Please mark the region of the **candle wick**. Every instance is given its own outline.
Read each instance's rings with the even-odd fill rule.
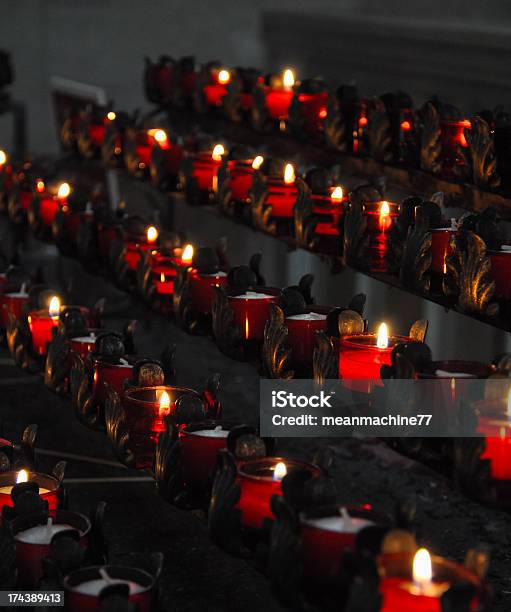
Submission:
[[[349,513],[346,507],[342,506],[339,510],[340,515],[343,519],[348,520],[351,518]]]
[[[101,577],[104,581],[110,584],[112,584],[114,581],[112,579],[103,567],[100,567],[99,570]]]
[[[21,294],[24,294],[26,291],[26,283],[22,283],[20,291]]]
[[[216,427],[215,426],[215,431],[220,431],[222,430],[222,426],[220,425]]]

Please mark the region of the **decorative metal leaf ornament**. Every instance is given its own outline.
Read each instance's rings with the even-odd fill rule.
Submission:
[[[328,146],[333,149],[340,152],[345,152],[347,148],[346,137],[346,126],[341,108],[337,96],[335,92],[330,92],[327,101],[327,116],[324,125],[325,139]]]
[[[105,414],[106,432],[115,453],[119,461],[130,467],[135,466],[135,458],[129,447],[130,436],[126,421],[124,409],[117,393],[111,386],[107,385],[105,405]]]
[[[275,379],[289,379],[293,377],[293,371],[286,369],[291,353],[291,349],[286,346],[286,342],[288,334],[288,329],[285,324],[285,316],[283,310],[275,304],[270,304],[270,316],[266,323],[264,333],[264,338],[262,350],[263,364],[269,377]]]
[[[407,288],[419,292],[428,292],[430,285],[429,271],[432,259],[431,247],[432,241],[432,235],[429,229],[429,218],[421,207],[419,207],[416,214],[415,225],[409,229],[404,247],[399,275],[401,283]]]
[[[467,139],[469,143],[472,163],[473,183],[479,187],[487,189],[496,189],[500,186],[501,180],[497,170],[497,160],[495,154],[495,146],[494,137],[488,123],[482,118],[476,115],[471,120],[471,129],[467,131]]]
[[[311,197],[311,191],[308,185],[302,179],[297,178],[295,182],[298,192],[296,202],[294,208],[294,214],[295,236],[297,246],[310,249],[314,248],[314,232],[316,224],[316,220],[313,213],[313,205]]]
[[[316,333],[316,345],[313,354],[313,378],[316,384],[321,385],[327,380],[338,378],[339,360],[339,353],[338,348],[330,338],[321,330]]]
[[[368,139],[370,156],[375,159],[382,162],[387,163],[392,162],[392,140],[390,130],[390,120],[384,103],[381,99],[377,98],[372,102],[369,114],[369,122]]]
[[[231,182],[230,173],[228,167],[227,161],[223,160],[221,165],[217,172],[218,186],[216,197],[217,204],[221,212],[230,216],[233,216],[235,211],[235,204],[232,198],[232,192],[230,184]]]
[[[420,142],[420,166],[422,170],[434,174],[438,174],[442,168],[439,162],[441,150],[441,136],[440,119],[438,111],[431,102],[427,102],[422,108],[420,113],[421,119]]]
[[[266,103],[266,94],[264,88],[261,84],[256,84],[252,92],[251,124],[254,129],[258,131],[265,131],[269,126],[269,115]]]
[[[277,228],[276,222],[272,217],[272,206],[266,204],[268,193],[267,186],[262,174],[259,172],[255,172],[253,178],[252,186],[249,192],[249,204],[251,215],[251,220],[254,227],[272,235],[276,234]]]

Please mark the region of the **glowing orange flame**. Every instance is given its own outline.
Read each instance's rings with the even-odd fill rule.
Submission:
[[[258,170],[261,166],[264,161],[264,157],[260,155],[257,155],[252,162],[252,167],[254,170]]]
[[[225,69],[223,69],[218,72],[218,81],[219,83],[224,85],[230,82],[231,78],[230,72]]]
[[[342,202],[344,196],[343,189],[341,186],[336,186],[338,187],[335,187],[331,194],[331,199],[335,202]]]
[[[4,151],[0,149],[0,166],[4,165],[7,161],[7,155]]]
[[[70,185],[66,182],[60,184],[57,194],[58,198],[62,199],[66,198],[70,195],[71,191],[71,189]]]
[[[165,274],[163,273],[161,273],[160,278],[160,282],[164,283],[166,281],[165,276]]]
[[[284,70],[283,75],[283,83],[284,87],[288,88],[292,88],[294,86],[295,82],[295,75],[293,70],[288,68]]]
[[[377,347],[383,349],[388,347],[388,341],[389,337],[387,323],[381,323],[378,330],[377,339],[377,344],[376,342]]]
[[[59,316],[60,312],[61,303],[59,297],[57,296],[53,296],[50,301],[49,304],[48,310],[49,314],[49,316],[53,318],[57,318]]]
[[[292,164],[288,163],[285,167],[284,174],[284,181],[286,184],[290,184],[294,183],[295,179],[295,173],[294,168]]]
[[[168,393],[164,390],[161,395],[159,401],[159,415],[162,416],[168,415],[170,411],[170,397]]]
[[[181,258],[182,263],[187,264],[191,264],[193,259],[194,253],[194,249],[193,245],[189,244],[187,244],[184,249],[182,253]]]
[[[413,560],[413,580],[417,583],[422,584],[431,582],[432,578],[432,566],[431,557],[427,549],[421,548],[416,553]]]
[[[222,144],[218,144],[213,148],[212,155],[212,159],[216,161],[221,161],[222,157],[225,153],[225,149],[223,145]]]
[[[107,113],[107,119],[110,121],[114,121],[116,118],[116,113],[112,111],[111,111]]]
[[[273,480],[282,480],[287,474],[287,468],[285,463],[283,462],[278,462],[275,467],[274,470]]]
[[[38,180],[36,184],[36,191],[39,193],[43,193],[45,189],[45,184],[43,180]]]
[[[147,240],[149,243],[153,243],[157,240],[159,233],[157,228],[153,226],[151,226],[147,228],[146,232]]]
[[[28,474],[27,470],[23,469],[19,471],[17,475],[16,482],[17,484],[25,482],[28,482]]]

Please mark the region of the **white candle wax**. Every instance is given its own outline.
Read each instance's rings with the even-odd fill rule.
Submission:
[[[6,495],[10,495],[14,486],[16,485],[16,483],[12,485],[1,486],[0,489],[0,495],[2,494]],[[50,492],[47,488],[39,487],[39,495],[42,495]]]
[[[137,583],[132,581],[112,578],[108,576],[104,570],[101,570],[103,577],[84,582],[73,587],[73,590],[81,594],[92,596],[99,596],[102,590],[113,585],[126,584],[129,586],[129,594],[132,595],[143,592],[147,588]]]
[[[94,334],[90,334],[89,336],[76,337],[71,339],[73,342],[84,343],[88,343],[95,342],[97,338]]]
[[[304,520],[304,524],[326,531],[341,533],[357,533],[364,528],[375,524],[374,522],[367,519],[356,517],[351,517],[344,507],[338,516],[335,515],[308,519]]]
[[[327,316],[325,314],[321,314],[313,312],[309,312],[311,313],[306,313],[294,315],[287,317],[287,319],[292,320],[326,320]]]
[[[19,532],[15,535],[15,540],[24,543],[46,545],[50,544],[54,535],[64,530],[73,529],[72,525],[66,524],[53,524],[52,519],[49,517],[47,525],[38,525],[23,531]]]
[[[202,274],[201,276],[214,278],[225,277],[227,276],[227,273],[223,271],[220,271],[215,273],[209,274]]]
[[[511,253],[511,245],[502,245],[501,247],[501,251],[504,252]]]
[[[239,299],[262,299],[274,297],[268,294],[251,291],[247,291],[246,293],[239,295],[231,296],[232,298]]]
[[[187,432],[192,435],[204,437],[226,438],[229,434],[229,430],[223,430],[220,426],[214,429],[202,430]]]
[[[435,375],[439,377],[452,378],[472,378],[473,376],[472,374],[464,372],[453,372],[439,369],[435,371]]]

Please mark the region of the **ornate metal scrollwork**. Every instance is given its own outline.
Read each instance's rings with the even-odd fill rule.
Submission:
[[[62,395],[67,393],[68,388],[68,381],[70,370],[70,365],[69,361],[70,353],[70,348],[65,335],[54,330],[53,338],[48,347],[44,371],[44,382],[46,387],[58,394]]]
[[[154,471],[157,488],[159,493],[166,501],[173,502],[178,494],[182,492],[184,488],[184,484],[180,458],[180,445],[178,431],[168,420],[166,430],[159,435],[155,456]]]
[[[438,174],[441,169],[441,165],[439,161],[441,150],[441,136],[440,119],[439,114],[433,103],[427,102],[422,108],[420,114],[421,118],[420,141],[420,168],[423,170],[432,174]]]
[[[316,242],[314,233],[317,221],[313,213],[313,205],[311,197],[311,191],[308,185],[302,180],[297,178],[295,182],[298,193],[294,209],[295,233],[295,239],[298,247],[310,249],[314,249]]]
[[[180,187],[184,193],[187,202],[192,205],[198,205],[201,201],[201,193],[197,179],[194,175],[194,160],[192,156],[186,157],[182,160],[179,182]]]
[[[215,294],[212,307],[212,325],[213,335],[220,350],[234,359],[241,360],[244,358],[244,353],[241,333],[238,327],[234,321],[234,313],[228,302],[227,294],[223,288],[214,286]]]
[[[242,81],[237,75],[233,75],[226,88],[227,92],[222,101],[225,114],[228,119],[234,123],[240,123],[242,120],[241,107],[241,103]]]
[[[429,271],[431,265],[432,257],[431,249],[432,237],[429,227],[429,218],[424,209],[421,207],[417,208],[415,222],[413,227],[409,228],[403,251],[399,276],[401,283],[407,288],[415,291],[424,293],[429,291],[430,284]]]
[[[99,416],[97,406],[93,396],[93,375],[88,362],[87,365],[79,355],[74,355],[71,369],[69,377],[70,381],[69,384],[72,404],[79,421],[90,427],[94,427],[98,424]]]
[[[363,212],[364,206],[362,197],[354,191],[351,195],[350,203],[345,217],[344,226],[343,259],[345,264],[360,268],[364,268],[368,266],[365,255],[369,240],[369,237],[366,232],[367,224],[367,219]]]
[[[123,406],[119,396],[113,388],[106,384],[105,416],[106,432],[115,454],[120,461],[129,467],[134,467],[136,460],[134,455],[129,447],[130,437]]]
[[[496,189],[500,186],[501,180],[497,170],[497,160],[495,154],[495,146],[494,137],[488,123],[482,118],[476,115],[471,120],[471,129],[467,131],[467,138],[470,148],[470,155],[472,163],[472,171],[473,181],[476,186],[486,189]]]
[[[285,316],[283,310],[278,306],[273,303],[270,307],[270,317],[266,323],[265,327],[262,353],[263,365],[269,377],[275,379],[289,379],[293,377],[293,371],[287,369],[287,364],[292,350],[286,346],[286,341],[288,333],[288,329],[285,325]]]
[[[32,339],[29,326],[26,317],[17,318],[10,312],[6,332],[7,342],[9,350],[17,367],[28,372],[36,372],[40,370],[40,362],[34,354],[32,348]]]
[[[235,212],[235,203],[232,198],[232,192],[230,184],[230,174],[227,161],[223,160],[222,164],[218,170],[217,175],[218,182],[217,185],[218,186],[217,190],[216,199],[219,210],[223,213],[229,216],[233,216]]]
[[[189,329],[190,323],[190,308],[189,283],[187,270],[183,268],[177,268],[177,274],[174,280],[173,305],[174,317],[179,326],[185,329]]]
[[[263,176],[260,172],[256,171],[253,176],[252,186],[249,192],[249,208],[251,216],[251,220],[252,224],[255,228],[270,234],[275,235],[277,231],[277,223],[272,217],[272,206],[266,204],[268,193],[268,188]]]
[[[381,162],[388,163],[392,161],[392,139],[390,129],[390,120],[384,103],[381,99],[377,98],[372,101],[369,113],[369,125],[368,136],[369,152],[371,157]]]
[[[270,123],[268,110],[266,104],[266,95],[264,87],[260,84],[256,84],[253,89],[252,94],[251,122],[253,128],[257,131],[263,131],[267,129]]]
[[[235,459],[232,454],[227,451],[219,451],[219,466],[213,484],[208,516],[208,528],[211,539],[222,549],[237,555],[243,552],[241,537],[241,511],[235,507],[240,498],[240,487],[236,482],[237,470]]]
[[[330,338],[321,330],[316,333],[316,345],[313,354],[313,379],[318,385],[322,385],[326,380],[338,378],[339,364],[339,351],[335,344],[334,340]]]
[[[343,115],[337,95],[335,92],[330,92],[327,102],[327,116],[324,125],[325,139],[328,146],[333,149],[340,152],[345,152],[347,148],[346,139],[346,126]]]
[[[452,241],[453,253],[445,258],[447,271],[443,281],[444,294],[457,296],[458,307],[461,311],[481,316],[494,317],[499,313],[499,304],[491,302],[495,289],[495,285],[491,273],[491,262],[487,254],[485,242],[474,232],[469,231],[456,236]]]
[[[299,139],[305,139],[307,136],[307,123],[303,114],[300,100],[298,92],[295,92],[288,109],[288,123],[294,135]]]

